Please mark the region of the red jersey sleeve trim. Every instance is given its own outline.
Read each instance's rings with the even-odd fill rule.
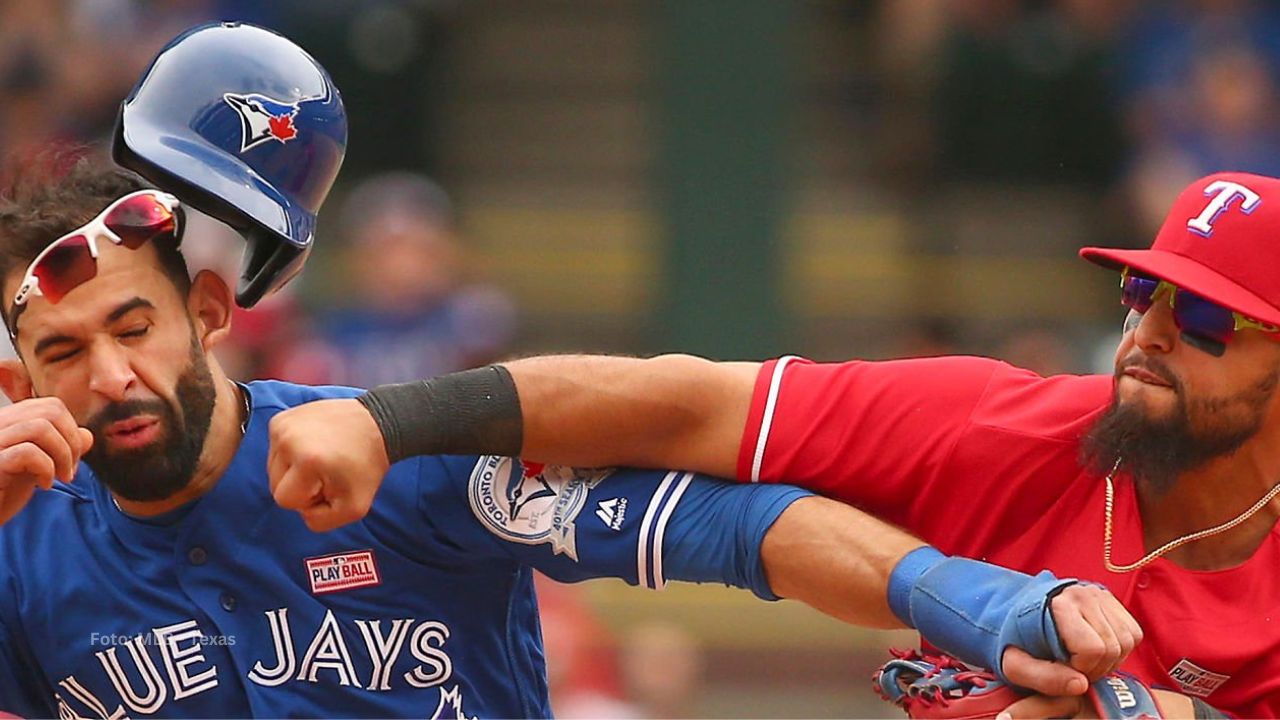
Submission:
[[[767,362],[762,365],[757,377],[750,410],[740,447],[737,474],[740,480],[758,483],[783,377],[787,366],[793,361],[804,360],[796,356],[785,356],[776,360]]]

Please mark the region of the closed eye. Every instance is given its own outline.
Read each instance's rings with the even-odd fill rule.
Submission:
[[[58,363],[71,358],[77,354],[80,350],[79,348],[75,348],[49,356],[46,358],[45,362],[52,364]]]
[[[138,338],[147,334],[150,326],[144,326],[137,328],[128,330],[120,333],[118,337],[125,338]]]

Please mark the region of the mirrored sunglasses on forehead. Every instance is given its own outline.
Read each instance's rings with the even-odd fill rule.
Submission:
[[[1175,324],[1189,344],[1216,356],[1221,356],[1238,330],[1253,329],[1265,333],[1269,339],[1280,341],[1280,327],[1251,318],[1166,281],[1143,275],[1138,271],[1125,267],[1121,274],[1122,304],[1140,314],[1145,313],[1163,294],[1170,306]]]
[[[14,306],[22,305],[34,296],[44,296],[50,303],[57,303],[71,290],[96,276],[99,252],[97,241],[101,237],[130,249],[137,249],[147,242],[162,238],[180,239],[182,210],[176,197],[160,191],[148,189],[128,194],[114,201],[95,218],[80,228],[57,239],[43,250],[30,264],[14,299]]]

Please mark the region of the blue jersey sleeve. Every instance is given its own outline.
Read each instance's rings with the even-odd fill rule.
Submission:
[[[722,583],[749,589],[762,598],[777,599],[768,586],[760,556],[761,540],[776,519],[792,502],[811,493],[785,485],[742,485],[687,472],[628,469],[599,470],[528,464],[514,458],[490,457],[423,458],[419,483],[420,510],[429,530],[469,556],[490,555],[535,568],[558,580],[570,582],[599,577],[616,577],[634,585],[661,588],[670,580]]]

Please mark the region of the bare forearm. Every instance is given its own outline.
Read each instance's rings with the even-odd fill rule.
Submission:
[[[717,363],[690,356],[670,355],[647,359],[582,355],[536,357],[503,363],[516,383],[523,419],[523,456],[536,461],[585,466],[620,465],[681,468],[727,477],[734,476],[739,441],[745,424],[758,366],[754,363]]]
[[[862,626],[889,628],[903,627],[903,623],[891,611],[887,602],[888,580],[901,557],[925,543],[852,507],[819,496],[796,501],[775,522],[763,542],[762,555],[770,586],[777,595],[802,601],[829,615]]]
[[[1184,695],[1168,691],[1152,689],[1152,693],[1161,710],[1162,717],[1169,718],[1183,718],[1190,719],[1196,717],[1194,707],[1190,698]]]
[[[524,359],[400,384],[380,386],[355,399],[372,418],[383,440],[388,464],[419,455],[452,454],[520,455],[531,461],[578,466],[630,466],[692,470],[720,476],[733,476],[758,369],[756,363],[717,363],[689,356],[669,355],[646,360],[603,356],[549,356]]]

